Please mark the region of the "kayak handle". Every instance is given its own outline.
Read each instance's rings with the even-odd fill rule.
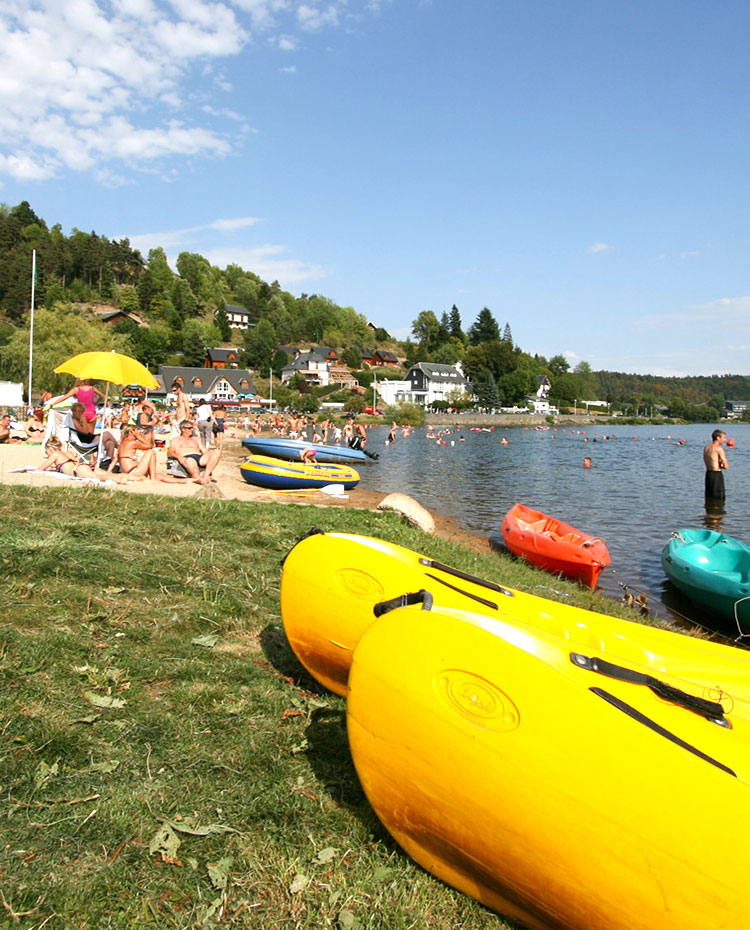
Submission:
[[[416,592],[406,593],[389,600],[383,601],[374,605],[373,610],[375,617],[379,617],[390,611],[398,608],[420,603],[422,604],[422,610],[431,610],[433,605],[433,597],[431,593],[424,588]]]

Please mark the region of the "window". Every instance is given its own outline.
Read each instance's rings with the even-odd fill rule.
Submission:
[[[192,379],[192,383],[194,387],[202,387],[202,379],[197,376]]]

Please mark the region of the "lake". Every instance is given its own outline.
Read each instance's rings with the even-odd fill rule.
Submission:
[[[736,444],[727,450],[730,468],[725,476],[728,501],[717,513],[705,511],[703,449],[716,425],[679,426],[588,426],[584,428],[495,428],[490,431],[451,430],[442,443],[427,439],[425,427],[386,446],[387,427],[372,427],[367,448],[379,454],[380,460],[360,468],[363,489],[410,494],[428,509],[452,518],[463,528],[485,535],[499,530],[504,514],[518,501],[605,539],[613,562],[600,576],[599,587],[619,600],[625,583],[634,594],[646,593],[650,608],[659,614],[683,617],[713,629],[716,621],[692,605],[666,582],[659,556],[674,529],[709,526],[750,543],[750,424],[720,426]],[[591,456],[592,468],[583,468],[583,456]]]

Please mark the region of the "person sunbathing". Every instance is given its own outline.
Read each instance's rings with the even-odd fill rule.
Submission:
[[[153,445],[153,433],[150,440],[138,429],[133,426],[128,426],[123,430],[117,455],[117,459],[121,474],[127,475],[132,479],[141,479],[156,480],[156,452]],[[137,454],[140,449],[144,452],[140,458]]]
[[[110,473],[102,470],[92,463],[80,462],[77,454],[63,449],[60,440],[56,437],[51,437],[46,444],[46,457],[36,470],[41,471],[51,471],[71,477],[86,478],[104,481],[118,479]]]
[[[27,435],[29,443],[41,443],[46,431],[43,409],[40,407],[35,407],[33,412],[24,425],[24,429]]]
[[[174,458],[181,464],[191,479],[200,484],[208,484],[211,480],[211,475],[221,457],[221,450],[208,451],[199,439],[193,435],[194,423],[190,420],[181,420],[180,425],[180,436],[172,440],[167,451],[168,458]]]
[[[0,443],[16,444],[22,442],[23,440],[17,437],[11,435],[11,416],[7,414],[0,418]]]

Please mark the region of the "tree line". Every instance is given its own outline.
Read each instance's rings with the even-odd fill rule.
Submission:
[[[35,320],[35,369],[52,390],[60,379],[50,373],[63,355],[96,348],[118,348],[154,369],[160,364],[202,366],[206,347],[232,343],[240,349],[242,364],[260,371],[280,371],[289,358],[278,346],[321,345],[336,348],[365,387],[370,380],[360,361],[359,348],[388,348],[410,365],[421,361],[452,365],[459,362],[473,384],[479,405],[488,408],[523,404],[545,375],[551,380],[551,402],[564,409],[580,401],[598,399],[631,413],[662,411],[687,419],[705,419],[707,408],[719,412],[727,399],[750,398],[750,378],[738,375],[704,378],[666,378],[593,370],[585,360],[572,368],[562,353],[548,358],[527,352],[514,343],[509,322],[501,326],[486,306],[465,330],[457,305],[439,315],[424,309],[412,323],[411,338],[397,343],[383,328],[373,332],[362,313],[317,294],[297,296],[235,264],[219,269],[198,253],[180,252],[174,273],[161,246],[144,256],[128,242],[75,229],[66,237],[59,224],[48,227],[26,200],[14,207],[0,203],[0,378],[24,381],[28,364],[31,252],[36,249]],[[104,302],[133,315],[107,327],[82,308]],[[234,305],[247,309],[253,327],[243,332],[231,329],[225,307]]]

